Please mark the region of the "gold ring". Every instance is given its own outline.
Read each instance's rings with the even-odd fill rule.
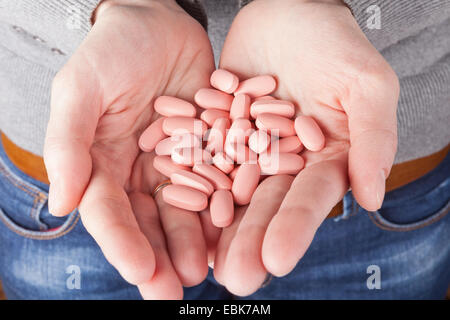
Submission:
[[[170,180],[166,180],[160,183],[160,184],[156,186],[152,194],[153,198],[155,198],[158,192],[165,187],[171,184],[172,184]]]

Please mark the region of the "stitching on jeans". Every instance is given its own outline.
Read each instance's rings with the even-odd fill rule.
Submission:
[[[16,229],[11,226],[9,221],[5,220],[2,215],[0,215],[0,219],[6,227],[12,231],[13,232],[23,237],[36,240],[52,240],[63,236],[70,232],[77,224],[80,218],[80,216],[78,212],[77,214],[69,218],[69,219],[74,220],[69,223],[67,227],[64,231],[50,236],[46,235],[31,235],[24,232]]]
[[[375,225],[384,230],[391,231],[400,232],[404,232],[411,231],[423,228],[428,226],[438,221],[448,214],[450,210],[450,207],[438,214],[434,217],[425,223],[421,224],[420,223],[416,226],[407,227],[403,227],[400,225],[397,227],[391,227],[384,224],[381,219],[371,212],[367,212],[369,217]]]
[[[47,199],[46,195],[39,191],[34,190],[28,186],[28,185],[21,181],[17,179],[4,167],[3,162],[0,167],[0,171],[3,175],[12,185],[28,194],[29,196],[34,198],[33,203],[33,205],[29,213],[32,220],[36,220],[37,210],[37,205],[40,204],[42,199]]]

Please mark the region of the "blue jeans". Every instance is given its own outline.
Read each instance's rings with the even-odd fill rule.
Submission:
[[[377,212],[369,213],[359,207],[350,192],[344,197],[344,213],[336,219],[327,219],[319,229],[310,248],[292,273],[285,277],[272,279],[266,286],[247,298],[256,299],[384,299],[398,298],[415,299],[427,298],[436,299],[443,298],[450,281],[450,219],[449,215],[450,181],[450,155],[441,165],[423,178],[387,194],[382,209]],[[135,287],[125,282],[115,270],[108,264],[96,243],[85,230],[76,211],[63,218],[54,217],[49,214],[47,205],[48,186],[24,174],[9,161],[0,144],[0,275],[5,293],[9,299],[139,299],[140,295]],[[193,288],[185,289],[185,299],[220,299],[233,297],[214,281],[211,272],[206,281]]]

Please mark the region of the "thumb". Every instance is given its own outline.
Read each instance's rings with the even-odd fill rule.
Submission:
[[[395,157],[397,146],[397,121],[396,114],[399,91],[398,79],[390,67],[385,63],[373,74],[362,76],[351,90],[348,104],[344,107],[348,117],[350,137],[349,164],[349,176],[353,194],[360,205],[371,212],[381,208],[385,192],[385,182],[390,172]]]
[[[100,114],[100,108],[99,87],[92,73],[84,70],[85,62],[75,55],[71,60],[56,76],[53,82],[52,90],[50,119],[48,124],[44,150],[44,159],[50,183],[49,202],[49,210],[53,215],[60,216],[68,214],[77,207],[91,176],[92,164],[90,150]]]

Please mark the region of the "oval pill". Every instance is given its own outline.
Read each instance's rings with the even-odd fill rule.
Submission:
[[[213,166],[208,164],[195,164],[192,170],[196,173],[202,176],[212,183],[215,189],[223,189],[230,190],[232,186],[232,182],[230,178],[224,173],[220,170]]]
[[[163,130],[163,122],[167,118],[163,117],[156,120],[148,127],[146,129],[142,134],[139,139],[139,145],[142,150],[146,152],[152,152],[156,146],[159,142],[167,137]]]
[[[219,169],[222,171],[227,174],[231,172],[233,170],[234,166],[234,161],[227,156],[224,152],[217,152],[212,159],[212,163]]]
[[[233,182],[231,191],[233,195],[234,202],[239,205],[245,205],[250,203],[251,198],[259,183],[260,175],[261,172],[258,164],[251,164],[243,163],[239,168],[236,173],[235,178]]]
[[[179,170],[170,175],[170,179],[173,184],[178,185],[182,185],[187,186],[200,191],[210,196],[214,192],[214,188],[212,184],[207,180],[199,175],[189,171],[183,170]]]
[[[284,137],[291,136],[295,135],[296,133],[294,129],[294,121],[284,117],[278,115],[266,113],[263,113],[258,115],[255,122],[257,128],[268,131],[272,134],[277,135],[280,137]]]
[[[191,134],[187,134],[183,135],[177,136],[172,136],[162,140],[155,146],[155,151],[157,155],[169,155],[177,148],[191,148],[200,146],[200,142],[199,138]]]
[[[207,207],[208,203],[208,199],[206,194],[192,188],[182,185],[176,185],[172,184],[167,186],[162,189],[162,196],[164,201],[170,205],[190,211],[202,211]]]
[[[234,120],[229,130],[228,129],[227,135],[225,141],[226,144],[235,143],[245,144],[247,141],[250,134],[253,133],[252,126],[251,122],[247,119],[241,118],[239,118]]]
[[[235,143],[226,143],[224,148],[226,155],[238,164],[241,164],[246,162],[253,163],[257,163],[257,154],[246,146],[245,144]]]
[[[207,88],[203,88],[198,90],[194,97],[195,102],[201,107],[205,109],[217,109],[225,111],[229,111],[233,100],[233,96],[215,89]]]
[[[323,133],[316,121],[312,117],[306,116],[298,116],[295,120],[295,130],[298,137],[305,147],[307,149],[313,151],[319,151],[323,149],[325,144],[325,138]]]
[[[290,101],[278,100],[263,100],[261,101],[256,101],[251,105],[250,109],[250,113],[253,118],[257,118],[258,115],[264,113],[270,113],[289,118],[293,117],[295,114],[295,109],[294,105]]]
[[[170,177],[173,173],[178,171],[181,170],[185,170],[190,171],[190,168],[186,166],[180,165],[173,162],[170,157],[166,156],[155,156],[153,160],[153,166],[155,170],[156,170],[167,177]]]
[[[273,92],[276,88],[276,81],[272,76],[268,75],[261,75],[242,81],[234,92],[235,96],[239,94],[246,94],[253,98],[267,95]]]
[[[231,107],[229,115],[232,120],[239,118],[249,119],[250,111],[251,98],[248,95],[244,94],[240,94],[234,97]]]
[[[304,165],[304,160],[300,155],[292,153],[264,153],[259,156],[258,162],[261,169],[262,174],[270,175],[281,174],[290,174],[294,175],[298,173],[303,169]]]
[[[172,161],[178,164],[187,166],[191,167],[195,164],[208,163],[208,164],[212,162],[212,157],[210,153],[206,150],[197,147],[195,148],[177,148],[172,151],[171,156]]]
[[[210,78],[210,82],[211,86],[217,89],[227,93],[230,94],[234,92],[238,86],[239,84],[239,80],[237,76],[230,72],[226,70],[222,69],[216,69],[212,74]]]
[[[169,117],[175,116],[194,117],[196,116],[196,108],[192,104],[187,101],[175,97],[169,96],[161,96],[156,99],[154,103],[154,107],[155,111],[164,116]]]
[[[234,217],[234,207],[233,196],[231,192],[227,190],[217,190],[212,194],[210,202],[210,211],[212,223],[217,227],[225,227],[229,226],[232,222]]]
[[[298,153],[302,151],[303,149],[303,145],[297,136],[292,136],[288,137],[282,138],[277,141],[278,145],[278,151],[276,152],[283,153]]]
[[[236,166],[229,174],[228,176],[233,180],[234,180],[237,172],[239,168],[239,166]]]
[[[270,141],[271,137],[265,131],[261,130],[257,130],[249,137],[248,144],[250,149],[257,153],[261,153],[265,151],[266,151],[270,144]]]
[[[214,123],[211,129],[209,129],[207,133],[208,133],[207,144],[206,148],[210,153],[214,154],[223,150],[224,145],[226,137],[226,130],[230,127],[230,123],[229,119],[225,118],[218,118]]]
[[[276,100],[276,98],[272,96],[268,95],[265,96],[257,97],[252,100],[255,101],[270,100]]]
[[[178,117],[173,117],[165,118],[162,125],[163,132],[167,135],[171,136],[174,135],[182,135],[188,133],[193,134],[197,136],[202,136],[207,129],[206,123],[199,119],[187,117],[180,117],[176,116]]]
[[[229,118],[229,113],[225,111],[216,109],[205,109],[200,115],[200,119],[207,123],[209,127],[212,127],[215,121],[219,118]]]

